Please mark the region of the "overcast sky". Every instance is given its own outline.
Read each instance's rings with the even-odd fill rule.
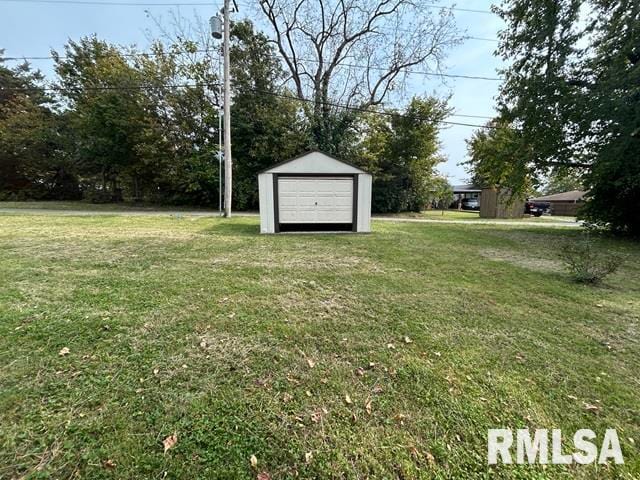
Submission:
[[[47,56],[52,48],[60,51],[69,38],[74,39],[95,33],[102,39],[118,44],[127,45],[136,44],[143,50],[148,44],[146,31],[154,27],[144,10],[148,10],[155,16],[166,14],[170,7],[160,6],[77,5],[32,3],[28,0],[0,0],[0,48],[6,49],[5,56]],[[452,95],[450,103],[458,114],[467,115],[494,116],[494,99],[500,82],[471,79],[447,78],[445,82],[438,78],[413,75],[410,80],[409,93],[422,94]],[[493,54],[497,44],[493,42],[469,39],[460,46],[450,51],[446,64],[448,73],[459,75],[496,77],[500,61]],[[463,167],[458,165],[466,159],[466,140],[471,134],[474,128],[465,126],[448,126],[441,134],[442,145],[448,161],[440,166],[440,170],[455,184],[461,183],[468,177]],[[495,39],[498,31],[503,25],[500,19],[492,14],[456,11],[455,15],[458,27],[468,35],[488,39]],[[197,6],[181,7],[179,12],[188,17],[197,14],[206,19],[218,9],[222,0],[216,0],[210,6]],[[489,10],[492,2],[488,0],[460,0],[454,3],[457,7],[478,10]],[[450,121],[474,124],[482,124],[487,120],[479,118],[449,117]],[[52,61],[34,61],[33,65],[39,68],[46,74],[52,74]],[[168,3],[173,0],[128,0],[131,3]],[[440,0],[439,5],[452,6],[454,1]],[[189,3],[190,0],[174,0],[178,3]],[[110,0],[114,2],[127,0]]]

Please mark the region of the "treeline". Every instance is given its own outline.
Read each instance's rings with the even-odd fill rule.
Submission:
[[[640,3],[636,0],[559,0],[555,1],[503,0],[494,10],[504,21],[505,27],[500,33],[500,43],[497,52],[508,66],[503,72],[504,78],[497,100],[499,116],[473,135],[469,142],[470,165],[475,181],[508,188],[521,195],[551,180],[551,187],[559,179],[573,179],[587,191],[587,201],[579,213],[580,217],[591,224],[611,231],[640,237],[640,70]]]
[[[108,44],[94,36],[67,43],[64,53],[53,53],[56,79],[46,88],[42,75],[26,64],[10,69],[6,62],[0,63],[0,199],[86,200],[96,202],[136,201],[217,207],[218,197],[219,52],[200,48],[194,41],[155,42],[146,54]],[[234,209],[257,209],[257,173],[264,168],[313,148],[327,149],[314,141],[308,105],[285,89],[286,79],[275,51],[263,34],[255,32],[250,22],[239,22],[232,28],[232,137],[234,161]],[[439,152],[438,133],[440,122],[449,112],[445,101],[433,98],[414,98],[403,112],[385,111],[374,113],[332,107],[332,127],[340,132],[338,144],[331,144],[331,152],[356,163],[374,174],[374,209],[381,212],[422,209],[440,195],[442,180],[434,175],[434,166],[443,160]]]

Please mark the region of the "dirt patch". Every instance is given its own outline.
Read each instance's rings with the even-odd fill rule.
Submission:
[[[562,270],[562,265],[560,261],[547,258],[537,257],[524,255],[520,252],[508,250],[486,249],[480,250],[480,255],[484,258],[492,260],[506,262],[513,265],[535,271],[550,272],[556,272]]]

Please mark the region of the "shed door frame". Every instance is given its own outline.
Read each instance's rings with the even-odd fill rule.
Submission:
[[[278,185],[279,177],[308,178],[353,178],[352,223],[352,231],[357,233],[358,217],[358,186],[359,174],[357,173],[352,174],[338,173],[333,174],[331,173],[290,173],[272,173],[273,179],[273,191],[274,213],[274,229],[275,233],[280,233],[279,210],[279,190]]]

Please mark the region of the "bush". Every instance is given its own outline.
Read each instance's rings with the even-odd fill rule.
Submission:
[[[622,257],[611,253],[597,250],[591,236],[588,232],[583,234],[581,238],[574,242],[568,243],[563,246],[559,255],[565,266],[576,282],[588,284],[598,284],[608,275],[615,272],[622,263]]]

